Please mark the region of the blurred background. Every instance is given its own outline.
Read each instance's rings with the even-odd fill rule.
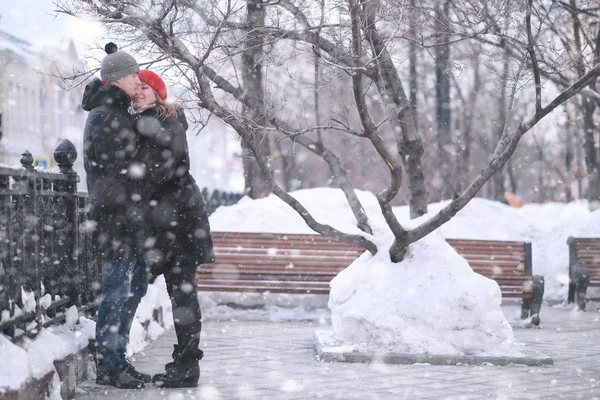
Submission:
[[[53,2],[49,0],[0,0],[0,100],[0,164],[11,166],[20,166],[19,160],[24,150],[29,150],[34,157],[35,165],[51,169],[55,167],[52,154],[57,143],[65,137],[75,144],[79,154],[75,167],[81,178],[78,190],[86,191],[82,152],[83,130],[87,114],[81,107],[81,102],[86,75],[76,82],[69,80],[83,71],[98,68],[105,53],[101,47],[109,40],[102,26],[98,23],[56,14]],[[192,124],[188,132],[188,142],[190,149],[192,173],[202,188],[232,192],[244,192],[243,168],[239,155],[241,151],[237,134],[215,118],[211,118],[206,125]],[[183,89],[172,84],[168,88],[170,101],[183,96]]]

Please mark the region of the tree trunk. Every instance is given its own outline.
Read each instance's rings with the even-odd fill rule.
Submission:
[[[538,146],[538,194],[537,203],[544,203],[547,199],[546,194],[546,190],[544,180],[544,175],[546,172],[546,166],[544,161],[543,146]]]
[[[585,151],[585,159],[588,175],[588,181],[589,185],[588,190],[588,198],[590,210],[592,211],[600,208],[600,178],[598,168],[598,159],[595,147],[594,132],[595,128],[594,117],[595,106],[594,101],[587,98],[583,98],[584,119]]]
[[[480,68],[479,53],[477,50],[472,57],[472,62],[474,70],[473,88],[471,89],[468,104],[465,97],[461,96],[463,106],[460,118],[461,122],[456,123],[460,128],[460,137],[456,144],[456,156],[455,161],[456,165],[457,185],[457,191],[462,192],[468,185],[470,180],[471,153],[473,140],[472,135],[473,123],[478,96],[481,85]],[[456,89],[460,95],[460,89],[457,84]]]
[[[594,136],[595,125],[594,121],[595,101],[585,97],[582,97],[584,118],[585,161],[588,175],[588,195],[589,207],[591,211],[600,208],[600,178],[598,168],[598,158],[596,150],[596,142]],[[585,69],[582,56],[583,52],[583,47],[580,34],[581,30],[581,23],[577,11],[577,5],[575,0],[570,0],[570,9],[572,17],[574,36],[575,67],[580,77],[584,75]],[[600,54],[599,42],[600,44],[600,28],[596,35],[594,54],[595,57],[594,64],[598,61]],[[595,86],[596,79],[593,79],[588,85],[590,89],[595,90]]]
[[[438,35],[437,46],[435,47],[436,65],[436,110],[438,154],[439,170],[442,184],[440,192],[440,199],[446,199],[451,198],[455,190],[452,161],[451,149],[452,143],[451,128],[449,59],[450,51],[449,42],[450,38],[449,31],[449,0],[439,0],[436,9],[436,30]]]
[[[398,151],[401,155],[403,164],[408,176],[408,184],[410,195],[409,201],[410,217],[416,218],[427,213],[427,195],[424,176],[421,164],[421,157],[423,153],[423,144],[416,128],[413,114],[402,83],[387,47],[387,41],[380,35],[376,25],[376,3],[365,0],[359,0],[364,8],[365,20],[363,26],[367,40],[371,47],[374,57],[378,61],[376,65],[378,73],[374,78],[382,98],[390,100],[386,104],[391,117],[390,122],[398,144]]]
[[[565,167],[566,173],[565,175],[566,179],[564,183],[565,185],[565,199],[567,203],[571,202],[573,200],[572,189],[573,176],[572,171],[574,154],[573,156],[573,130],[571,127],[571,123],[572,123],[569,112],[567,110],[566,115],[567,121],[565,129],[566,129],[566,134]]]
[[[512,158],[507,162],[507,167],[508,175],[510,183],[511,191],[516,196],[518,189],[518,184],[514,173],[514,169],[512,165]]]
[[[250,97],[258,107],[254,108],[243,106],[243,114],[246,119],[254,122],[260,126],[265,126],[264,91],[262,77],[263,35],[257,30],[250,30],[246,37],[242,58],[243,72],[243,83],[245,96]],[[267,196],[271,190],[270,185],[264,177],[251,149],[253,148],[266,159],[270,160],[270,143],[268,135],[263,131],[256,130],[251,138],[252,144],[242,138],[242,152],[245,182],[245,191],[247,195],[254,199]],[[247,18],[246,23],[250,26],[263,26],[265,19],[265,10],[262,0],[249,0],[247,4]]]
[[[507,88],[509,76],[510,64],[510,58],[507,50],[505,49],[504,54],[504,58],[502,74],[500,84],[500,98],[498,102],[498,128],[495,139],[499,141],[503,136],[508,123],[507,118],[508,118],[507,111]],[[505,202],[506,200],[505,196],[504,173],[504,168],[499,168],[493,178],[493,186],[492,199],[501,202]]]
[[[417,58],[417,49],[416,42],[417,38],[416,29],[416,0],[410,0],[409,4],[411,9],[412,16],[409,21],[409,36],[411,40],[409,42],[409,91],[410,89],[409,98],[410,104],[414,120],[415,128],[418,131],[417,95],[418,91],[417,80],[417,72],[416,68]]]

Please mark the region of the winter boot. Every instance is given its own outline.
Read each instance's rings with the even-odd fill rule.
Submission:
[[[129,374],[136,379],[141,381],[145,383],[151,383],[152,381],[152,377],[148,374],[143,373],[136,370],[134,366],[127,359],[123,361],[126,365],[127,365]]]
[[[96,383],[102,385],[107,385],[125,389],[137,389],[144,388],[144,382],[141,380],[133,376],[132,371],[127,362],[121,362],[112,369],[108,371],[97,371]]]
[[[183,351],[178,345],[174,345],[173,357],[174,361],[166,364],[164,373],[157,374],[153,376],[152,380],[157,386],[167,388],[194,387],[198,386],[198,382],[200,375],[200,371],[198,363],[204,353],[198,349]]]

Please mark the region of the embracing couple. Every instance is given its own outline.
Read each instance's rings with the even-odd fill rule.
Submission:
[[[199,348],[201,314],[195,287],[195,273],[199,264],[214,262],[214,252],[206,208],[202,195],[189,171],[189,154],[186,138],[187,122],[182,108],[167,101],[167,88],[160,76],[149,70],[141,70],[133,57],[110,43],[104,47],[107,53],[100,66],[101,80],[95,79],[86,86],[82,103],[84,110],[89,111],[84,132],[84,158],[90,206],[90,219],[94,226],[94,242],[102,263],[102,290],[97,314],[96,329],[97,383],[123,388],[140,388],[151,382],[162,387],[197,387],[200,373],[198,364],[204,353]],[[164,274],[172,306],[177,342],[174,346],[173,361],[165,365],[165,372],[152,376],[137,371],[125,357],[127,343],[136,309],[147,290],[149,277]]]

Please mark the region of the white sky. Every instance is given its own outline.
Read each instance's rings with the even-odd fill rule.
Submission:
[[[103,29],[98,23],[82,20],[62,14],[58,14],[54,12],[56,8],[53,0],[0,0],[0,29],[36,45],[43,46],[48,44],[57,45],[69,39],[74,41],[80,54],[84,56],[103,56],[100,50],[91,50],[99,39],[102,39]]]

